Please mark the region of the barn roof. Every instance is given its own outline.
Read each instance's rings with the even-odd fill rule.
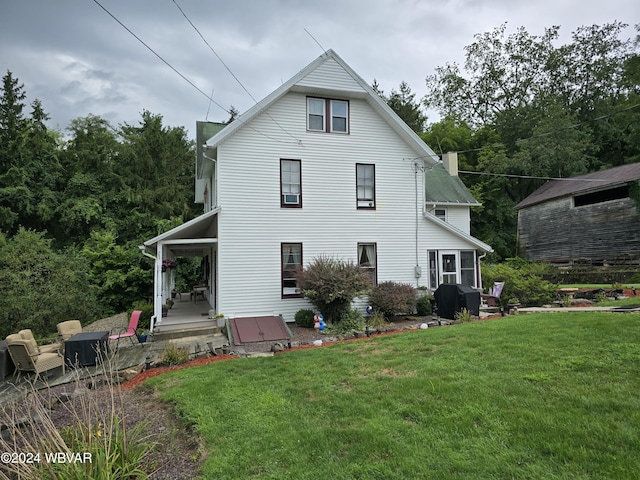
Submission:
[[[640,163],[633,163],[583,175],[564,179],[550,180],[515,206],[516,209],[520,209],[544,202],[553,199],[576,194],[607,189],[616,186],[622,185],[640,179]]]

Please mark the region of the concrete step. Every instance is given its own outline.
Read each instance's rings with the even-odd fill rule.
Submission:
[[[159,330],[154,331],[153,336],[153,342],[164,341],[183,338],[186,337],[215,335],[222,333],[222,327],[208,325],[200,327],[196,326],[188,328],[178,328],[174,329],[162,328],[165,326],[161,326]]]

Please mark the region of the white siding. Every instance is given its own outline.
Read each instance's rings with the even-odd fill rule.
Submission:
[[[363,88],[333,59],[329,59],[302,79],[295,84],[299,86],[337,90],[355,92],[364,92]]]
[[[378,281],[391,280],[423,285],[427,282],[427,249],[470,248],[466,243],[422,218],[423,197],[418,198],[419,211],[416,218],[415,176],[413,166],[416,155],[376,114],[364,100],[350,100],[350,135],[306,132],[306,95],[289,93],[253,121],[250,126],[245,126],[218,147],[219,203],[222,209],[219,215],[219,247],[218,310],[226,315],[281,314],[290,322],[296,311],[310,306],[304,299],[281,299],[280,243],[303,243],[303,264],[322,254],[357,261],[357,242],[377,243]],[[302,171],[302,209],[280,207],[280,158],[300,159]],[[376,167],[376,210],[356,210],[355,163],[374,163]],[[417,284],[414,272],[416,261],[416,219],[418,230],[418,262],[423,268],[423,275]]]

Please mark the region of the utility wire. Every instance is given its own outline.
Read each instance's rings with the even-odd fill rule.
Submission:
[[[523,139],[519,139],[508,143],[500,143],[474,149],[459,151],[456,153],[465,153],[476,152],[491,148],[513,144],[518,144],[533,139],[548,136],[591,123],[605,119],[617,114],[640,107],[640,103],[638,103],[622,109],[616,110],[607,114],[575,124],[555,130],[534,135]]]
[[[575,178],[552,177],[532,176],[526,175],[504,174],[496,173],[480,172],[466,171],[462,170],[458,170],[459,173],[467,174],[480,175],[514,178],[525,179],[532,179],[562,181],[569,181],[592,182],[600,182],[607,181],[609,180],[597,179],[587,179]]]
[[[97,5],[130,34],[166,65],[196,90],[209,100],[211,102],[230,115],[232,113],[203,91],[192,82],[154,50],[108,10],[97,0],[93,0]],[[272,140],[281,143],[285,143],[280,140],[274,138],[256,129],[239,119],[238,120],[242,123],[261,135]],[[297,138],[298,144],[301,142]]]
[[[129,33],[135,38],[160,60],[177,74],[190,85],[200,93],[223,110],[229,113],[224,107],[214,100],[207,94],[204,92],[174,67],[147,44],[108,10],[97,0],[93,0],[94,2]]]
[[[183,10],[176,0],[172,0],[183,16],[197,33],[211,51],[222,64],[230,74],[255,103],[257,106],[260,102],[254,98],[254,97],[229,67],[215,50],[209,43]],[[301,141],[286,130],[267,112],[267,114],[279,128],[296,141],[300,142]]]

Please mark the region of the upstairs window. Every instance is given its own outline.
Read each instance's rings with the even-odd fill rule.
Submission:
[[[446,209],[435,209],[433,212],[435,216],[441,220],[446,222],[447,221],[446,214]]]
[[[281,159],[280,162],[281,186],[281,207],[286,208],[299,208],[302,206],[301,187],[301,160],[295,160]]]
[[[362,209],[375,209],[375,165],[371,164],[356,164],[356,176],[357,198],[357,208]]]
[[[308,101],[308,129],[315,131],[325,131],[326,122],[325,121],[325,100],[321,99],[309,98]]]
[[[331,100],[329,101],[331,108],[331,132],[347,133],[348,117],[348,103],[345,101]]]
[[[307,129],[311,131],[341,133],[348,133],[349,123],[348,115],[349,111],[349,102],[342,100],[325,99],[315,98],[307,98]]]

